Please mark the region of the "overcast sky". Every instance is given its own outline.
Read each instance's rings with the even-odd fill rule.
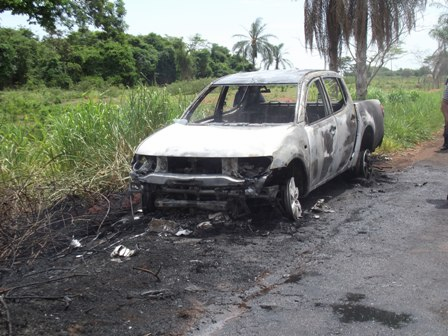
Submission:
[[[260,17],[266,25],[266,33],[275,35],[279,38],[270,40],[274,44],[284,43],[284,48],[287,52],[286,56],[297,68],[324,68],[324,63],[317,52],[305,51],[303,25],[304,20],[303,9],[303,0],[226,0],[222,1],[200,0],[168,0],[158,1],[125,0],[125,6],[127,11],[126,20],[129,27],[127,32],[134,35],[144,35],[152,32],[164,36],[183,37],[185,42],[196,34],[209,41],[230,48],[239,40],[232,36],[236,34],[245,34],[255,20]],[[440,10],[432,6],[428,6],[426,12],[418,16],[417,30],[411,32],[404,42],[403,49],[408,52],[405,56],[387,65],[395,70],[399,68],[420,68],[424,57],[430,55],[437,47],[436,41],[429,37],[428,31],[434,27],[440,14]],[[9,27],[27,26],[25,18],[2,13],[0,17],[0,26]],[[42,32],[37,26],[31,26],[31,30],[42,36]]]

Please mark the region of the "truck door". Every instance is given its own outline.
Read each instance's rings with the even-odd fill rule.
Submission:
[[[333,162],[336,148],[334,141],[337,128],[336,120],[332,114],[322,81],[318,78],[310,82],[307,87],[305,119],[306,123],[305,129],[309,140],[309,166],[310,186],[312,189],[325,182],[336,174]]]
[[[325,77],[323,81],[330,108],[330,114],[335,118],[336,129],[333,138],[334,145],[333,158],[334,174],[338,174],[346,169],[350,162],[351,157],[354,150],[357,125],[357,121],[356,112],[353,104],[347,104],[347,92],[345,91],[345,87],[339,78],[333,77]]]

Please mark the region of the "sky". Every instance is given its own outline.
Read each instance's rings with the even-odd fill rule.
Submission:
[[[220,1],[204,0],[125,0],[126,14],[126,21],[129,27],[127,33],[135,35],[142,35],[153,33],[163,36],[182,37],[186,43],[192,37],[197,34],[210,43],[216,43],[231,50],[233,46],[239,39],[233,36],[237,34],[246,35],[251,25],[257,18],[261,18],[266,27],[265,33],[275,35],[278,39],[271,39],[272,44],[284,44],[283,50],[288,54],[284,56],[298,68],[324,68],[325,64],[323,60],[316,51],[306,50],[303,30],[304,20],[304,0],[224,0]],[[430,55],[437,47],[436,41],[429,36],[429,30],[434,27],[440,14],[441,10],[429,5],[423,14],[418,14],[417,27],[404,39],[402,48],[406,51],[406,55],[386,65],[394,70],[401,68],[421,68],[424,57]],[[8,13],[1,13],[0,18],[0,26],[16,28],[20,26],[28,27],[25,17],[13,16]],[[29,28],[39,36],[43,36],[42,30],[34,25]]]

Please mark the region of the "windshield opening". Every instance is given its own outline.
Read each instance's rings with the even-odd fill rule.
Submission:
[[[294,122],[295,118],[297,95],[297,86],[292,84],[286,85],[267,85],[251,86],[243,85],[215,86],[211,88],[193,108],[186,117],[189,123],[199,124],[220,123],[243,123],[256,124],[271,123],[278,124]]]

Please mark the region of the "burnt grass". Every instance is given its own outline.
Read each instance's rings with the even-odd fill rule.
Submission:
[[[3,246],[0,268],[0,335],[185,335],[207,316],[207,308],[231,303],[243,309],[250,298],[269,290],[262,280],[284,265],[298,265],[317,249],[327,236],[337,234],[337,229],[331,229],[308,210],[323,196],[317,193],[306,198],[302,205],[305,212],[303,220],[299,224],[291,222],[282,217],[277,209],[270,206],[260,206],[254,214],[243,214],[237,218],[231,218],[226,215],[184,210],[157,212],[147,216],[137,213],[132,217],[127,194],[112,195],[107,201],[92,206],[75,197],[68,198],[52,209],[52,216],[43,221],[32,233],[11,236],[7,247]],[[331,198],[348,188],[364,188],[359,183],[339,178],[323,192]],[[119,245],[134,251],[132,256],[110,256]],[[280,281],[300,281],[302,274],[301,269],[291,269],[290,276]],[[185,229],[186,236],[176,234]]]
[[[224,214],[182,211],[159,212],[145,216],[138,213],[134,220],[124,195],[114,195],[115,201],[88,208],[80,199],[70,198],[53,209],[52,222],[39,225],[38,230],[21,241],[14,238],[20,247],[11,253],[5,253],[0,265],[0,335],[185,335],[201,317],[207,314],[206,307],[231,300],[238,306],[244,306],[246,298],[255,294],[247,291],[257,285],[270,271],[278,258],[282,258],[282,244],[287,240],[305,255],[309,252],[309,243],[304,243],[311,234],[302,228],[305,224],[298,225],[285,220],[274,207],[260,207],[255,215],[243,214],[240,218],[232,219]],[[119,244],[136,252],[130,257],[112,257],[111,254]],[[188,236],[175,236],[183,228],[191,231]]]

